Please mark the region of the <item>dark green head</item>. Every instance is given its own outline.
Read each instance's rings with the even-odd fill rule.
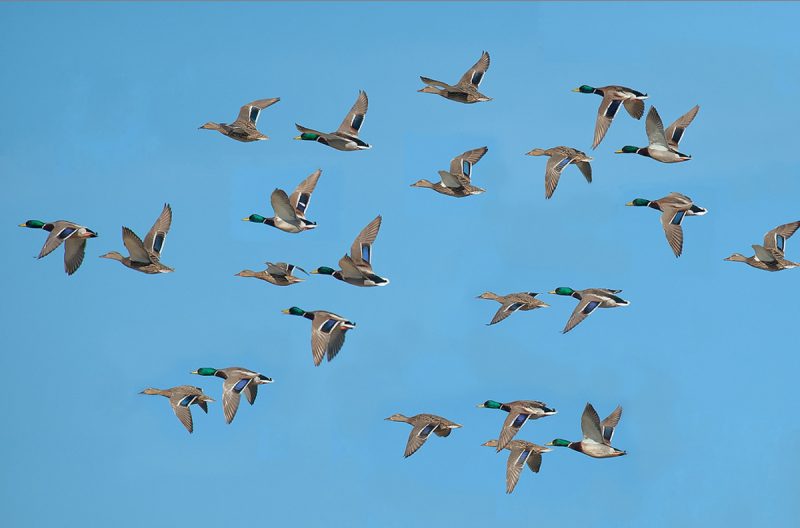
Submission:
[[[493,400],[488,400],[483,403],[478,405],[478,407],[484,408],[495,409],[499,409],[503,406],[502,405],[501,403]]]
[[[298,136],[297,136],[293,139],[298,140],[316,141],[318,138],[319,140],[319,135],[314,133],[306,132],[304,132]]]
[[[582,85],[579,87],[574,89],[573,91],[582,93],[587,94],[593,93],[595,92],[595,88],[588,85]]]
[[[200,368],[196,370],[191,373],[194,374],[204,376],[213,376],[217,373],[217,369],[211,368]]]
[[[29,220],[24,223],[20,224],[19,223],[19,227],[24,227],[36,229],[40,229],[44,227],[47,223],[37,220]]]
[[[563,439],[554,439],[554,440],[546,444],[546,446],[568,447],[569,446],[571,442],[568,441]]]
[[[548,293],[566,296],[572,296],[575,292],[572,288],[566,287],[559,287],[554,290]]]
[[[260,215],[256,214],[252,214],[248,217],[241,220],[246,221],[257,223],[265,223],[266,218]]]
[[[625,205],[632,206],[647,206],[651,203],[649,200],[641,198],[637,198],[629,202]]]
[[[636,153],[639,151],[639,147],[627,145],[615,152],[618,153]]]
[[[332,275],[336,271],[332,268],[323,266],[311,271],[312,275],[313,274]]]
[[[300,308],[294,306],[290,308],[282,311],[283,313],[288,314],[299,316],[303,316],[306,312]]]

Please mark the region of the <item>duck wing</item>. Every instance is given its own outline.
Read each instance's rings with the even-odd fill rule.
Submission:
[[[368,107],[368,100],[366,92],[360,90],[356,101],[343,121],[335,133],[351,137],[358,137],[359,130],[363,124]]]
[[[466,72],[462,76],[458,82],[456,86],[476,89],[479,87],[482,80],[490,65],[490,57],[488,52],[484,51],[478,61]]]
[[[321,168],[315,171],[299,184],[289,198],[289,202],[299,215],[304,216],[310,202],[311,195],[316,187],[319,178],[321,174]]]
[[[699,105],[697,105],[679,118],[667,128],[665,134],[669,147],[677,151],[679,143],[683,136],[686,129],[691,123],[699,111]]]
[[[162,212],[146,236],[144,240],[143,246],[149,257],[148,260],[155,262],[159,261],[161,252],[163,248],[166,237],[171,225],[172,217],[172,211],[169,204],[164,204]]]

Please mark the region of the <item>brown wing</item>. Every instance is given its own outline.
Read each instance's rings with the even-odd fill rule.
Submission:
[[[321,173],[321,169],[318,169],[301,182],[289,198],[289,202],[299,215],[304,216],[310,202],[311,196],[316,186]]]
[[[502,304],[495,314],[489,325],[495,324],[503,320],[513,313],[517,311],[526,304],[523,302],[512,300],[508,301],[502,303]]]
[[[637,120],[641,118],[644,113],[644,101],[640,99],[632,98],[628,98],[623,101],[623,104],[629,115]]]
[[[506,478],[507,482],[506,493],[512,493],[519,479],[527,458],[531,456],[530,450],[529,452],[521,445],[516,445],[510,449],[510,453],[507,462],[507,467]]]
[[[507,446],[520,429],[529,418],[528,414],[515,411],[510,411],[504,422],[498,442],[497,450],[498,452]]]
[[[193,422],[191,412],[189,409],[189,405],[181,405],[181,402],[189,395],[184,393],[179,393],[170,397],[170,403],[175,414],[190,434],[193,432]]]
[[[562,332],[567,333],[585,319],[589,315],[598,308],[602,301],[603,300],[595,295],[589,294],[584,294],[576,307]]]
[[[358,137],[359,130],[363,124],[368,107],[368,100],[366,92],[363,91],[359,91],[358,98],[337,130],[337,133],[341,133],[353,137]]]
[[[239,114],[234,124],[247,125],[255,126],[262,110],[280,101],[280,98],[268,98],[254,101],[241,106]]]
[[[150,260],[154,261],[158,261],[168,232],[170,228],[172,219],[172,211],[169,204],[164,204],[162,212],[146,236],[143,243],[144,249],[148,252]]]
[[[611,445],[611,441],[613,437],[614,431],[618,424],[622,414],[622,407],[618,405],[614,411],[601,422],[601,426],[603,438],[606,445]]]
[[[584,438],[591,440],[597,443],[604,443],[599,416],[591,404],[587,403],[581,418],[581,427]]]
[[[73,236],[81,226],[67,221],[55,221],[57,222],[52,222],[53,228],[50,232],[37,258],[42,258],[50,253],[58,247],[65,240]]]
[[[84,259],[86,243],[86,238],[67,238],[65,245],[65,253],[64,258],[65,270],[68,275],[72,275],[80,266]]]
[[[490,57],[488,52],[484,51],[478,61],[466,72],[463,75],[457,84],[458,86],[467,87],[478,88],[482,80],[490,65]]]
[[[695,117],[699,110],[699,105],[696,106],[679,118],[666,129],[665,134],[668,145],[673,149],[677,150],[679,143],[683,136],[686,128],[689,126]]]
[[[129,253],[130,259],[131,261],[139,263],[147,264],[151,263],[150,256],[144,247],[144,245],[140,238],[131,230],[123,225],[122,230],[122,236],[124,244]]]
[[[572,157],[562,154],[555,154],[550,156],[546,165],[545,178],[545,195],[547,199],[551,198],[558,184],[561,172],[573,159]]]
[[[450,173],[456,177],[461,176],[466,178],[467,183],[469,183],[471,179],[471,172],[472,166],[478,162],[485,155],[489,148],[485,146],[484,147],[473,149],[465,152],[451,160],[450,169]]]
[[[409,436],[405,450],[404,455],[407,458],[417,451],[425,442],[431,433],[435,431],[439,426],[439,424],[425,420],[415,420],[415,423]]]
[[[350,254],[356,265],[361,265],[365,263],[370,266],[372,253],[371,248],[379,232],[382,220],[381,214],[376,217],[376,218],[363,228],[352,244]]]
[[[610,93],[604,96],[599,107],[593,141],[592,148],[596,148],[603,139],[622,102],[620,99],[615,99]]]
[[[683,234],[681,223],[686,213],[685,211],[680,211],[670,207],[665,207],[661,216],[661,222],[668,242],[677,258],[682,254]]]
[[[766,233],[764,239],[764,247],[770,250],[776,250],[780,252],[781,256],[785,253],[785,248],[786,242],[797,230],[800,226],[800,221],[793,222],[781,225]]]

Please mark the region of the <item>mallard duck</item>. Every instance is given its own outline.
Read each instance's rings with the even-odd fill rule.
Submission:
[[[790,261],[784,258],[786,242],[797,230],[800,225],[800,221],[789,223],[781,225],[770,231],[765,234],[763,245],[752,245],[756,255],[750,257],[746,257],[738,253],[735,253],[725,259],[727,261],[744,262],[753,267],[764,270],[771,271],[779,271],[800,266],[800,263]]]
[[[486,292],[477,297],[481,299],[498,301],[501,305],[488,325],[496,324],[518,310],[527,311],[542,308],[550,306],[535,297],[539,293],[531,292],[513,293],[503,296],[499,296],[491,292]]]
[[[329,362],[338,354],[345,341],[345,333],[356,326],[356,323],[347,320],[340,316],[330,312],[321,310],[313,311],[305,311],[297,307],[292,307],[281,312],[287,314],[304,317],[312,321],[311,346],[315,366],[318,366],[326,355]]]
[[[587,403],[581,419],[581,427],[583,435],[583,440],[579,442],[571,442],[561,439],[556,439],[546,444],[548,446],[566,447],[595,458],[610,458],[628,454],[611,446],[611,440],[622,414],[622,409],[619,405],[612,413],[601,422],[597,413],[591,404]]]
[[[478,89],[482,80],[490,65],[490,57],[488,52],[484,51],[479,59],[461,78],[456,85],[452,86],[442,82],[425,77],[419,77],[426,86],[417,92],[436,94],[453,101],[469,104],[493,100],[492,99],[480,93]]]
[[[570,296],[580,301],[579,302],[562,332],[567,333],[582,321],[597,308],[609,308],[625,306],[629,305],[629,302],[615,295],[623,290],[615,290],[599,288],[593,288],[581,290],[574,290],[568,287],[560,287],[547,293],[565,296]]]
[[[538,473],[540,469],[542,461],[542,453],[550,452],[551,449],[523,440],[511,440],[506,447],[510,452],[507,462],[506,481],[506,494],[512,493],[520,477],[522,471],[526,463],[532,472]],[[490,440],[481,445],[489,447],[497,447],[499,440]]]
[[[405,459],[417,451],[425,442],[431,433],[435,433],[437,436],[444,437],[449,436],[451,430],[462,426],[437,415],[429,414],[420,414],[409,417],[407,417],[402,414],[395,414],[385,419],[385,420],[408,423],[413,427],[408,439],[404,454]]]
[[[209,122],[198,128],[203,129],[217,130],[224,135],[241,142],[250,142],[270,139],[256,129],[256,124],[262,110],[280,101],[280,97],[253,101],[241,107],[237,118],[232,124]]]
[[[60,220],[52,222],[44,222],[37,220],[29,220],[18,225],[25,228],[40,229],[50,232],[37,258],[40,259],[47,255],[57,248],[62,242],[66,241],[64,259],[65,270],[68,275],[72,275],[79,268],[83,261],[87,239],[97,237],[97,233],[88,228],[69,221]]]
[[[484,146],[480,148],[469,150],[456,157],[451,160],[450,171],[439,171],[441,182],[433,183],[425,179],[420,180],[410,186],[415,187],[429,188],[439,193],[455,197],[461,197],[483,193],[485,190],[476,186],[471,185],[471,174],[472,166],[478,162],[485,154],[489,148]]]
[[[375,219],[368,224],[359,234],[354,241],[351,247],[350,255],[344,255],[339,261],[340,271],[332,268],[323,266],[311,271],[312,274],[330,275],[337,279],[350,284],[363,287],[382,286],[389,284],[389,280],[375,274],[372,269],[371,260],[372,253],[371,249],[380,229],[382,218],[379,214]]]
[[[556,410],[552,408],[548,408],[546,404],[542,402],[533,400],[522,400],[503,403],[492,400],[488,400],[477,407],[481,408],[499,409],[508,413],[502,428],[497,446],[497,453],[505,448],[525,423],[529,420],[534,420],[546,416],[557,414]]]
[[[99,257],[120,261],[126,267],[148,274],[167,273],[175,270],[161,263],[160,258],[166,237],[171,225],[172,217],[172,212],[169,204],[165,204],[160,215],[146,236],[144,242],[131,230],[123,225],[122,230],[123,242],[128,251],[130,256],[126,257],[115,251],[109,252]]]
[[[537,148],[530,151],[525,155],[536,156],[550,156],[546,165],[545,178],[545,195],[546,199],[551,198],[558,184],[561,173],[564,168],[571,163],[577,166],[589,184],[592,182],[592,169],[589,163],[593,158],[578,150],[570,147],[562,146],[558,146],[546,150]]]
[[[661,221],[667,240],[677,258],[682,254],[683,238],[682,222],[685,216],[699,216],[707,213],[707,209],[694,205],[690,197],[674,192],[665,197],[652,201],[638,197],[625,205],[630,206],[638,206],[649,207],[662,212]]]
[[[699,105],[693,108],[673,123],[665,132],[662,121],[655,107],[651,106],[646,119],[646,129],[649,145],[642,148],[626,145],[615,153],[636,153],[656,160],[665,163],[683,162],[691,159],[691,155],[683,154],[677,150],[680,141],[686,129],[694,119],[699,109]]]
[[[596,88],[586,85],[582,85],[572,91],[587,94],[596,94],[602,97],[597,117],[592,148],[596,148],[603,139],[621,104],[625,107],[630,116],[638,120],[642,117],[644,110],[644,100],[648,98],[647,94],[622,86],[612,85]]]
[[[243,270],[235,275],[241,277],[252,277],[263,280],[277,286],[286,286],[296,284],[305,280],[291,274],[293,270],[298,269],[304,273],[308,273],[298,266],[281,262],[277,263],[266,262],[267,269],[263,271],[257,272],[247,269]]]
[[[241,220],[256,223],[261,223],[272,226],[289,233],[297,233],[315,228],[317,224],[306,219],[305,214],[309,205],[311,197],[321,173],[321,169],[318,169],[299,184],[290,197],[281,189],[275,189],[271,195],[270,201],[275,215],[274,217],[265,217],[257,214],[253,214]]]
[[[226,422],[230,425],[236,414],[240,401],[240,395],[243,391],[249,403],[253,405],[257,397],[258,385],[272,383],[274,379],[253,371],[239,367],[230,367],[222,369],[200,368],[190,373],[203,376],[215,376],[223,379],[223,409]]]
[[[368,100],[366,92],[360,90],[357,100],[337,130],[331,133],[324,133],[295,124],[297,129],[301,134],[293,138],[297,140],[315,141],[341,151],[351,151],[368,149],[372,147],[359,138],[358,134],[365,118],[368,108]]]
[[[139,394],[154,395],[160,395],[168,398],[174,412],[189,433],[193,433],[193,422],[191,412],[189,407],[193,404],[197,405],[206,413],[208,413],[207,402],[215,401],[203,393],[201,388],[187,385],[183,385],[167,389],[146,388]]]

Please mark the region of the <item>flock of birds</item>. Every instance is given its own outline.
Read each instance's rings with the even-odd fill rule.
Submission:
[[[534,473],[540,470],[542,455],[550,448],[514,438],[525,422],[556,414],[556,410],[535,399],[502,403],[490,399],[478,407],[503,410],[507,413],[498,439],[489,440],[482,445],[511,451],[507,460],[506,491],[511,494],[526,463]],[[174,270],[160,261],[172,220],[172,209],[167,203],[143,241],[130,228],[122,226],[122,237],[128,256],[112,251],[100,257],[115,260],[131,269],[148,274],[168,273]],[[311,198],[322,171],[317,170],[300,183],[291,195],[279,188],[271,194],[272,217],[254,213],[242,220],[271,226],[287,233],[298,233],[316,228],[317,223],[306,218]],[[323,266],[311,271],[360,287],[386,286],[390,281],[374,272],[372,265],[372,247],[378,235],[383,217],[378,216],[363,228],[338,264],[339,269]],[[678,150],[679,143],[700,109],[697,105],[665,129],[656,108],[651,106],[644,123],[649,144],[645,147],[625,145],[616,153],[638,154],[663,163],[685,162],[692,158]],[[582,440],[573,442],[557,438],[545,445],[569,448],[595,458],[610,458],[627,454],[610,444],[623,410],[619,406],[603,421],[588,402],[581,418]],[[82,264],[88,239],[99,236],[91,228],[69,221],[28,220],[20,226],[49,232],[38,258],[44,257],[64,243],[65,272],[71,276]],[[326,358],[330,362],[343,347],[346,332],[356,326],[354,322],[327,310],[306,311],[294,305],[282,312],[311,320],[311,350],[316,367]],[[621,105],[634,120],[643,117],[646,94],[623,86],[592,87],[584,84],[573,91],[602,96],[596,120],[592,149],[600,145]],[[369,106],[366,92],[362,91],[336,132],[325,133],[297,124],[297,140],[313,141],[341,151],[354,151],[372,148],[359,135]],[[669,245],[677,258],[683,253],[683,218],[707,213],[687,196],[675,192],[655,200],[636,198],[626,205],[651,208],[661,212],[661,222]],[[191,374],[223,378],[223,409],[226,423],[233,422],[243,392],[251,405],[255,402],[259,385],[271,383],[272,379],[252,370],[236,367],[219,369],[203,367]],[[489,150],[486,146],[468,150],[452,159],[448,171],[439,171],[440,181],[419,180],[411,186],[427,188],[448,196],[462,197],[484,193],[484,189],[471,184],[473,168]],[[736,252],[725,260],[741,262],[762,270],[779,271],[800,265],[785,258],[786,241],[799,229],[800,220],[779,226],[767,232],[762,245],[752,245],[755,255],[747,257]],[[492,100],[478,91],[491,62],[488,52],[483,52],[479,60],[453,85],[421,76],[425,86],[418,92],[436,94],[448,100],[469,104]],[[564,168],[573,163],[590,184],[592,179],[591,157],[572,147],[558,146],[547,149],[535,148],[526,154],[549,157],[545,170],[545,198],[552,198]],[[621,290],[594,288],[579,290],[561,286],[548,293],[575,298],[578,302],[562,332],[567,333],[598,308],[626,307],[629,303],[617,295]],[[269,139],[255,127],[261,112],[281,99],[260,99],[242,106],[236,120],[229,124],[210,122],[200,126],[244,143]],[[403,415],[395,414],[386,419],[412,424],[404,455],[411,457],[433,433],[444,438],[461,425],[434,414]],[[176,416],[190,433],[194,430],[190,407],[195,404],[207,413],[211,398],[199,387],[184,385],[166,389],[146,388],[142,394],[167,396]],[[548,307],[533,291],[498,295],[487,291],[478,297],[501,303],[489,325],[496,324],[516,312]],[[288,286],[304,281],[293,273],[304,269],[290,263],[268,263],[264,271],[243,270],[236,276],[257,278],[277,286]]]

